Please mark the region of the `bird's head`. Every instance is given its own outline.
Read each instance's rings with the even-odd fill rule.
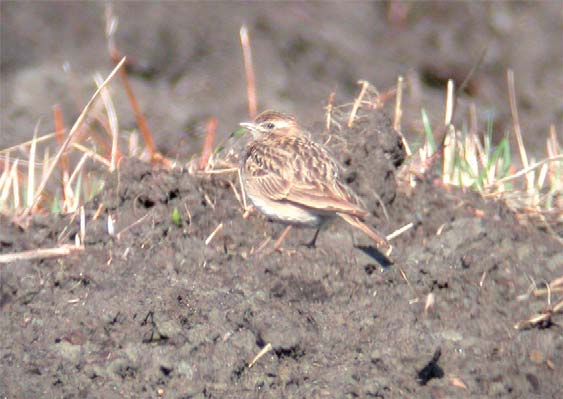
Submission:
[[[240,123],[240,125],[250,131],[254,139],[256,139],[264,135],[272,133],[287,135],[300,135],[302,130],[295,118],[291,115],[271,110],[267,110],[258,115],[253,122],[246,122]]]

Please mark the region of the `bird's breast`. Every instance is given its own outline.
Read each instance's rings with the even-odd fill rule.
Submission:
[[[257,196],[247,193],[248,198],[257,209],[268,217],[275,220],[290,224],[294,224],[312,226],[318,226],[324,219],[323,215],[306,208],[287,201],[274,201],[261,196]]]

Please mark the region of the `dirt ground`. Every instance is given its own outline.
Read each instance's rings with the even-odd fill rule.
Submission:
[[[443,122],[446,80],[453,77],[458,88],[476,65],[466,91],[458,93],[457,124],[467,121],[467,106],[472,102],[477,105],[477,117],[482,131],[486,131],[486,122],[493,119],[499,139],[512,127],[507,91],[506,69],[514,70],[522,131],[529,151],[545,154],[545,141],[551,124],[562,126],[561,99],[563,83],[563,47],[558,33],[561,29],[561,1],[517,2],[296,2],[257,3],[239,2],[114,2],[114,13],[119,19],[116,43],[132,63],[131,73],[135,91],[162,152],[183,157],[199,150],[202,126],[210,115],[219,118],[219,135],[231,133],[236,124],[247,117],[246,91],[239,35],[240,26],[246,23],[250,35],[256,75],[258,103],[261,109],[272,108],[294,113],[306,125],[318,121],[331,91],[336,91],[338,102],[353,97],[359,92],[358,80],[370,80],[381,92],[394,88],[399,74],[409,82],[404,101],[404,130],[409,136],[421,132],[420,111],[425,108],[435,126]],[[40,117],[40,133],[52,131],[52,105],[61,104],[68,125],[74,120],[93,91],[93,72],[107,73],[111,68],[104,31],[104,2],[79,2],[71,1],[31,2],[1,1],[0,32],[2,43],[0,47],[0,149],[30,139]],[[113,94],[121,129],[135,129],[135,121],[120,84],[115,82]]]
[[[346,180],[362,196],[372,214],[369,221],[387,234],[411,222],[415,226],[393,240],[393,263],[387,262],[362,234],[341,222],[332,223],[320,235],[316,249],[303,246],[313,235],[312,229],[295,229],[279,253],[255,252],[264,241],[281,233],[282,226],[254,213],[245,218],[235,193],[236,179],[232,175],[192,176],[184,170],[160,170],[133,160],[123,161],[100,195],[86,205],[86,251],[57,259],[14,262],[0,266],[0,398],[537,398],[560,398],[563,394],[563,351],[562,316],[532,329],[516,330],[513,325],[536,314],[547,305],[547,297],[523,297],[534,283],[539,287],[563,274],[562,246],[542,228],[521,224],[502,203],[484,201],[475,193],[440,186],[430,175],[410,191],[396,177],[404,155],[384,113],[364,114],[353,131],[331,132],[342,136],[330,144],[346,168]],[[407,134],[416,129],[422,104],[436,121],[443,119],[443,76],[465,76],[487,42],[490,48],[459,109],[475,100],[485,115],[492,114],[501,133],[510,126],[504,75],[507,66],[515,67],[525,140],[540,148],[550,123],[559,123],[562,50],[556,31],[560,28],[560,2],[528,3],[411,3],[406,21],[400,18],[401,7],[390,14],[389,3],[325,3],[237,6],[173,3],[163,8],[154,3],[116,3],[115,10],[120,19],[119,42],[138,62],[133,81],[163,153],[184,156],[199,150],[199,126],[210,115],[219,116],[220,129],[225,135],[248,113],[237,32],[244,21],[252,33],[260,105],[296,113],[307,124],[323,120],[322,103],[335,88],[341,101],[357,94],[357,79],[367,79],[386,89],[394,85],[398,73],[410,76],[424,90],[409,92],[404,125]],[[96,4],[2,2],[0,149],[30,137],[38,117],[49,115],[53,103],[62,102],[69,122],[79,111],[77,96],[90,94],[93,83],[78,77],[108,65],[103,32],[103,6]],[[80,226],[76,216],[37,216],[25,232],[0,216],[0,254],[73,243]],[[114,90],[122,129],[134,128],[134,122],[121,91]],[[73,73],[61,74],[60,64],[72,59]],[[117,236],[108,235],[107,217],[114,219]],[[272,349],[249,367],[254,357],[269,344]],[[180,224],[172,221],[175,208],[181,214]],[[92,220],[101,203],[104,207],[100,218]],[[224,228],[206,243],[221,222]]]
[[[276,398],[535,397],[561,397],[563,335],[557,323],[518,332],[513,326],[546,306],[546,298],[517,299],[535,282],[538,286],[561,275],[563,258],[560,244],[550,235],[532,226],[522,226],[502,204],[482,201],[477,194],[439,187],[429,179],[410,192],[395,184],[394,164],[401,162],[402,152],[390,139],[389,121],[381,114],[371,113],[341,137],[354,137],[339,153],[347,166],[347,179],[365,199],[380,230],[388,233],[412,221],[415,227],[395,239],[394,264],[385,261],[364,236],[337,222],[321,233],[317,249],[303,246],[311,237],[311,229],[295,230],[282,253],[255,252],[265,238],[279,233],[282,227],[254,213],[245,219],[232,186],[236,178],[224,175],[194,177],[183,171],[156,170],[138,161],[124,161],[101,195],[87,205],[86,252],[55,260],[23,261],[1,266],[1,308],[2,398],[62,397],[67,398]],[[79,228],[78,220],[60,216],[37,218],[26,232],[1,220],[0,243],[3,253],[72,242]],[[107,233],[107,215],[116,220],[115,238]],[[248,364],[269,343],[273,347],[249,369]],[[221,222],[224,227],[206,246],[206,241]],[[181,212],[181,224],[171,220],[175,208]],[[103,218],[91,219],[103,202]],[[374,199],[374,186],[386,211]],[[430,294],[434,304],[425,309]],[[376,143],[379,150],[365,151]],[[333,140],[335,150],[343,141]]]

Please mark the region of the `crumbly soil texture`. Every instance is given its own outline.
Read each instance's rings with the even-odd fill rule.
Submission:
[[[276,237],[283,227],[255,213],[243,218],[236,176],[226,174],[193,176],[182,170],[160,170],[133,160],[123,161],[100,195],[85,206],[86,222],[85,251],[56,259],[21,261],[0,265],[0,308],[1,398],[374,398],[561,397],[563,368],[561,317],[526,330],[516,330],[513,325],[534,315],[547,305],[547,298],[523,297],[529,290],[562,275],[563,256],[560,244],[542,229],[523,225],[500,203],[486,202],[474,193],[440,187],[429,175],[409,190],[397,184],[396,170],[404,155],[386,117],[376,112],[359,117],[353,130],[328,133],[329,144],[347,168],[345,178],[364,199],[372,214],[370,222],[387,234],[411,222],[413,227],[394,239],[393,264],[385,259],[362,234],[337,221],[323,230],[315,248],[304,247],[314,230],[294,228],[281,253],[271,251],[272,240],[258,249],[270,237]],[[0,233],[0,252],[7,253],[72,243],[80,230],[78,216],[37,216],[25,231],[2,218]],[[108,234],[108,216],[114,220],[114,236]],[[92,218],[102,203],[103,212],[96,220]]]

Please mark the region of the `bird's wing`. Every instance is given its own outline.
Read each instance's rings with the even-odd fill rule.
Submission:
[[[254,143],[247,148],[243,169],[243,173],[246,186],[246,190],[250,193],[255,193],[263,195],[270,199],[279,201],[285,199],[290,189],[290,181],[279,172],[283,161],[288,156],[276,148],[262,145],[261,143]]]
[[[247,185],[250,190],[255,190],[273,200],[286,200],[293,203],[320,211],[337,212],[362,217],[367,215],[359,199],[343,184],[339,180],[340,169],[329,153],[321,146],[303,137],[282,137],[277,141],[269,142],[267,146],[260,143],[256,143],[247,149],[245,172]]]
[[[320,183],[315,185],[294,184],[289,191],[286,199],[297,204],[321,211],[337,212],[356,216],[361,218],[366,217],[368,213],[364,209],[348,200],[338,192],[336,192],[329,186]]]

